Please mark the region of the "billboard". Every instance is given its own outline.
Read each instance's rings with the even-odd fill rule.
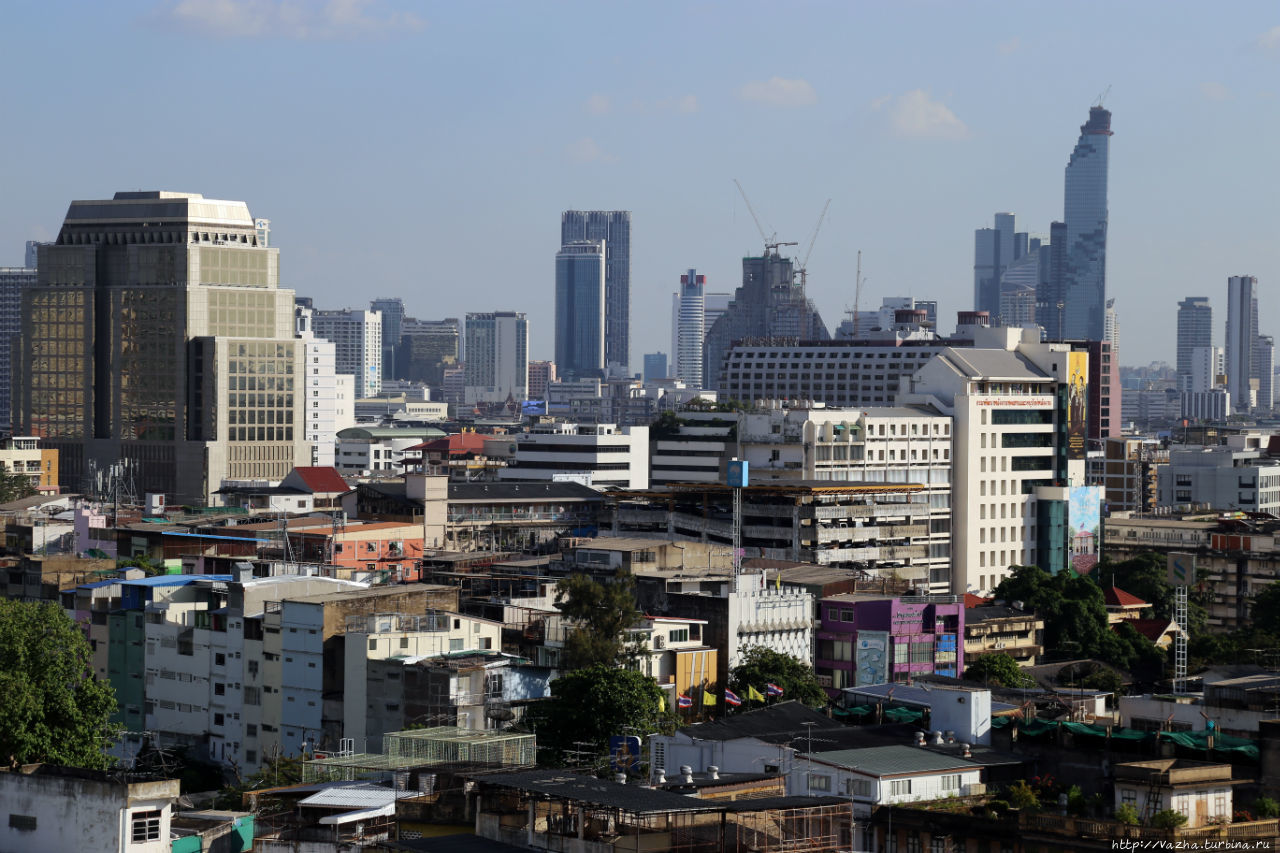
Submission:
[[[857,635],[855,655],[855,686],[863,686],[887,683],[887,652],[890,634],[886,631],[859,631]]]
[[[1173,586],[1186,586],[1194,584],[1196,570],[1194,554],[1186,553],[1172,553],[1168,554],[1167,567],[1168,571],[1167,582]]]
[[[1068,525],[1070,540],[1070,553],[1072,557],[1087,555],[1095,556],[1099,553],[1101,533],[1100,521],[1104,490],[1102,486],[1072,486],[1069,490]]]
[[[1067,369],[1067,459],[1072,460],[1082,460],[1086,459],[1088,402],[1088,352],[1068,352]]]

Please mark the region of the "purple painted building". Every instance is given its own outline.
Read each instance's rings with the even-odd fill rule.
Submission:
[[[958,596],[944,595],[888,597],[861,594],[842,594],[823,599],[819,606],[820,627],[817,636],[815,671],[821,683],[833,697],[844,687],[908,681],[919,675],[932,674],[959,676],[963,671],[964,603]]]

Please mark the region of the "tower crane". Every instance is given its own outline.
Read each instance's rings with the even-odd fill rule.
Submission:
[[[746,193],[740,182],[735,178],[733,180],[739,191],[755,223],[764,243],[766,252],[771,248],[776,251],[777,247],[781,245],[796,245],[793,243],[776,243],[776,231],[771,235],[767,234]]]
[[[825,204],[820,215],[804,257],[797,271],[800,277],[802,288],[807,282],[807,269],[809,257],[810,257],[820,230],[832,199],[828,199]]]
[[[864,282],[861,272],[861,250],[857,251],[857,259],[855,283],[855,296],[853,309],[852,326],[852,336],[856,339],[859,329],[859,322],[860,316],[859,312],[861,295]]]

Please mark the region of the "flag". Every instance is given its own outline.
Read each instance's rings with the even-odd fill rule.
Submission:
[[[780,591],[781,587],[781,571],[779,570],[775,576],[775,588]]]
[[[764,702],[765,698],[757,689],[752,686],[748,686],[748,700]]]
[[[677,706],[680,708],[691,708],[693,703],[691,698],[686,695],[682,694],[677,697]]]
[[[716,695],[709,691],[704,690],[702,697],[702,705],[707,706],[714,707],[718,704]]]
[[[770,696],[782,696],[784,692],[783,688],[774,683],[766,683],[766,693]]]
[[[731,706],[739,706],[742,704],[742,700],[732,691],[726,688],[724,694],[725,702]]]
[[[666,704],[664,695],[659,694],[659,708],[660,712],[665,712],[666,708]]]

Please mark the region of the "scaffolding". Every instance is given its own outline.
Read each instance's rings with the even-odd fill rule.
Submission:
[[[502,731],[479,731],[447,726],[435,727],[384,734],[384,747],[389,758],[408,760],[419,766],[471,764],[506,768],[532,766],[535,762],[536,738],[531,734]]]

